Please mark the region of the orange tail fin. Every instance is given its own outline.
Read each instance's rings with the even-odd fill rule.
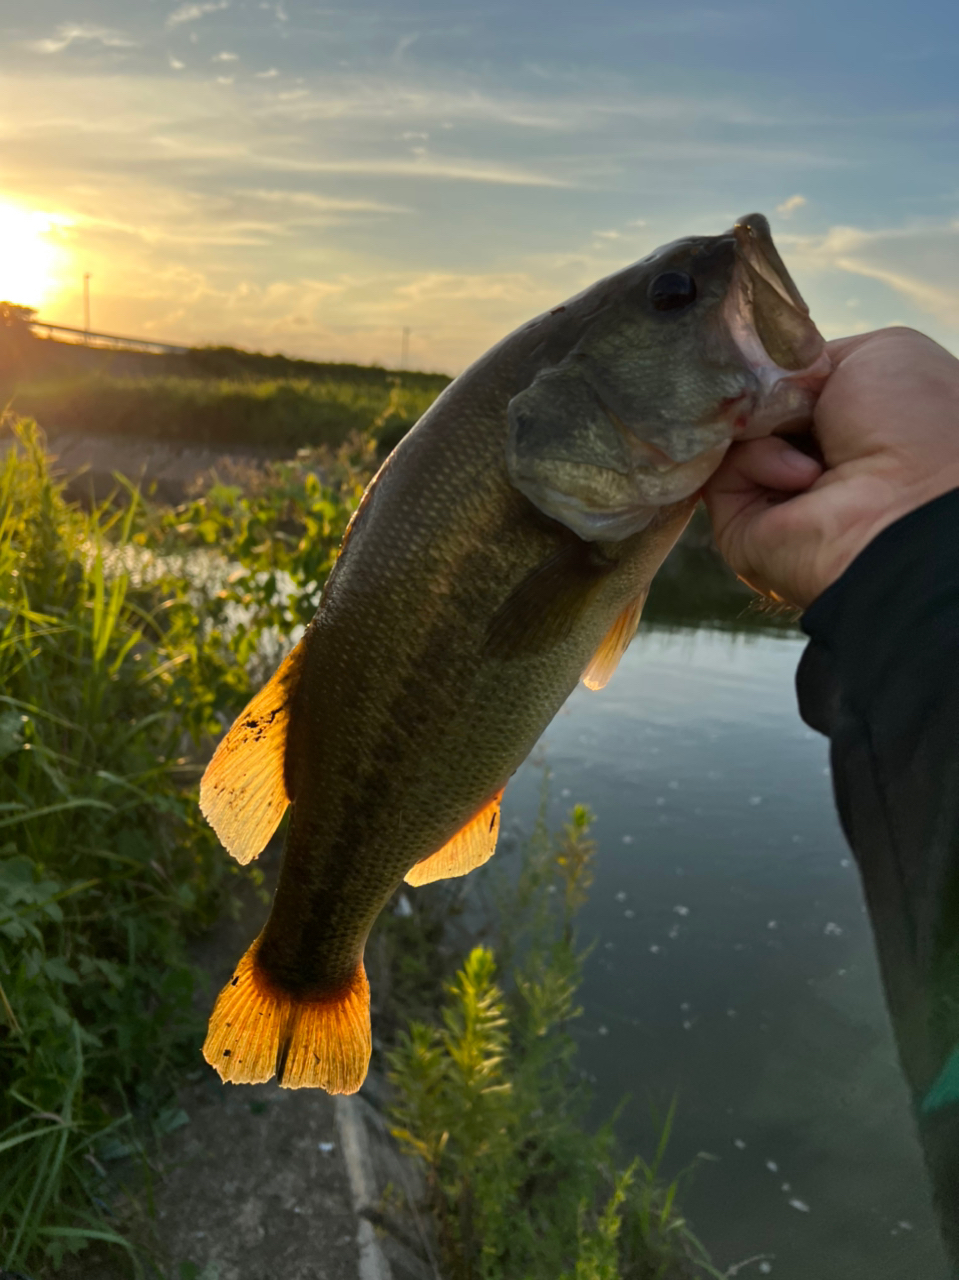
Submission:
[[[361,959],[349,987],[321,1000],[299,1001],[275,988],[256,967],[257,941],[243,955],[231,982],[221,991],[211,1016],[202,1052],[207,1062],[217,1070],[223,1080],[235,1083],[262,1083],[276,1075],[282,1088],[320,1087],[333,1094],[357,1092],[366,1077],[371,1053],[369,985]]]

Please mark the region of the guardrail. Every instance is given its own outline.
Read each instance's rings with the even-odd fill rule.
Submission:
[[[36,335],[67,342],[72,344],[111,350],[123,350],[153,354],[187,354],[191,348],[151,340],[99,333],[33,319],[28,322]]]

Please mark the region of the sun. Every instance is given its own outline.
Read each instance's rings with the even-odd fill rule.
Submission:
[[[72,221],[64,215],[28,209],[0,201],[0,300],[39,309],[58,290],[59,280],[67,255],[62,243],[62,232]]]

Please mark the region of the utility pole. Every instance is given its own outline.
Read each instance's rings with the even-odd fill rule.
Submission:
[[[405,326],[402,331],[401,361],[400,366],[402,371],[406,371],[408,363],[410,328]]]
[[[90,331],[90,292],[89,283],[92,273],[86,272],[83,277],[84,319],[84,340],[86,345],[89,345]]]

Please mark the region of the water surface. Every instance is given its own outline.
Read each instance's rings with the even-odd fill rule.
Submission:
[[[771,1274],[783,1280],[941,1280],[946,1271],[888,1021],[857,873],[834,814],[825,739],[807,729],[797,714],[793,678],[804,641],[793,633],[645,629],[638,635],[606,691],[578,689],[544,736],[541,752],[552,771],[550,818],[557,825],[572,802],[587,803],[598,816],[596,879],[579,924],[583,939],[596,939],[581,994],[580,1062],[594,1078],[600,1116],[631,1094],[618,1128],[625,1154],[654,1147],[650,1101],[665,1109],[675,1092],[680,1106],[668,1164],[670,1173],[702,1151],[710,1153],[682,1198],[694,1226],[722,1269],[753,1258],[737,1275]],[[532,824],[543,776],[533,757],[505,793],[504,819]]]

